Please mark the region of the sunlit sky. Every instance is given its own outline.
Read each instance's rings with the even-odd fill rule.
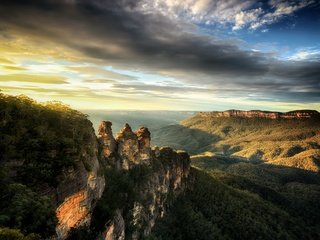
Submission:
[[[320,0],[272,0],[268,1],[248,0],[92,0],[0,0],[0,88],[2,92],[15,95],[24,94],[40,101],[59,100],[77,109],[140,110],[196,110],[201,111],[235,109],[257,109],[283,111],[298,109],[313,109],[320,110]]]

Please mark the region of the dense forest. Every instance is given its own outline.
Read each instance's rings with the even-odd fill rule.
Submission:
[[[45,238],[55,234],[55,227],[57,223],[53,198],[45,191],[55,188],[64,169],[74,166],[76,157],[79,153],[81,146],[87,141],[92,125],[85,115],[68,107],[59,102],[49,102],[42,105],[23,95],[17,97],[0,94],[0,228],[0,239],[36,239]]]
[[[320,214],[318,201],[320,196],[319,191],[320,181],[319,176],[313,176],[312,179],[304,179],[309,182],[309,189],[302,189],[302,194],[308,194],[308,196],[297,196],[298,192],[292,193],[280,193],[269,187],[264,186],[251,181],[247,178],[217,170],[209,172],[193,168],[191,174],[190,187],[186,194],[178,199],[173,206],[169,214],[157,223],[154,229],[153,235],[148,238],[150,240],[183,240],[232,239],[319,239],[320,235],[320,230],[319,218]],[[278,184],[278,188],[282,188],[283,184]],[[296,199],[289,199],[294,196]]]

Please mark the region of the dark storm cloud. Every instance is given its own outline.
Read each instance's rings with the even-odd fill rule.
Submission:
[[[178,21],[174,22],[156,13],[144,13],[137,9],[138,0],[92,0],[58,0],[5,1],[0,2],[0,28],[4,33],[13,29],[28,35],[40,37],[44,44],[48,41],[52,41],[76,50],[89,57],[105,61],[105,65],[139,69],[150,72],[163,72],[174,75],[178,72],[182,76],[181,80],[190,83],[217,86],[224,84],[237,89],[257,89],[261,92],[265,91],[276,92],[284,89],[293,95],[301,90],[306,91],[302,94],[296,94],[296,99],[306,100],[310,91],[310,100],[319,101],[320,63],[303,61],[289,62],[280,61],[267,54],[239,49],[235,43],[229,42],[223,42],[210,36],[196,34],[192,26]]]

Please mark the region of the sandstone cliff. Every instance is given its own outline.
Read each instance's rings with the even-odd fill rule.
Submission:
[[[38,103],[25,96],[12,96],[0,94],[0,179],[0,223],[1,227],[19,228],[25,234],[38,234],[44,239],[51,238],[64,239],[69,235],[71,228],[77,228],[90,222],[91,214],[96,203],[103,193],[105,180],[100,162],[99,145],[92,124],[85,115],[58,102]],[[112,145],[107,141],[108,146]]]
[[[133,132],[131,128],[128,124],[118,133],[115,141],[112,135],[111,126],[111,122],[102,122],[99,128],[99,138],[102,148],[102,155],[107,165],[111,166],[115,171],[121,171],[124,175],[128,172],[140,171],[135,183],[135,197],[133,201],[128,200],[126,206],[122,206],[115,210],[113,217],[104,230],[101,236],[105,240],[136,239],[141,239],[150,234],[152,228],[157,220],[164,216],[171,203],[177,196],[183,192],[186,186],[186,179],[189,173],[190,165],[189,155],[184,152],[176,152],[167,147],[151,149],[150,144],[150,133],[147,128],[142,127],[137,132]],[[106,177],[107,187],[108,189],[108,174]]]
[[[103,175],[99,173],[102,167],[99,163],[98,156],[98,143],[95,135],[93,129],[92,129],[90,137],[85,145],[80,146],[80,150],[76,158],[76,162],[75,166],[63,172],[60,177],[60,182],[56,189],[56,196],[57,206],[56,215],[58,220],[58,224],[56,228],[57,236],[58,239],[65,239],[71,229],[90,223],[92,209],[94,208],[95,203],[101,196],[105,187],[105,183]]]
[[[169,148],[151,149],[150,144],[150,133],[147,128],[141,128],[135,133],[128,124],[114,138],[111,129],[112,123],[107,121],[102,122],[98,130],[99,134],[99,140],[87,116],[60,103],[53,102],[45,104],[40,104],[25,96],[13,97],[0,94],[1,115],[0,120],[0,193],[1,197],[0,206],[0,227],[18,228],[25,234],[38,234],[43,239],[95,239],[99,233],[106,239],[139,239],[149,234],[156,220],[164,215],[171,203],[185,188],[185,181],[189,172],[189,156],[182,152],[176,152]]]
[[[252,110],[248,111],[234,110],[227,110],[229,111],[217,112],[219,111],[207,112],[199,112],[200,116],[205,117],[234,117],[253,118],[257,118],[278,119],[311,119],[315,118],[319,119],[320,117],[320,113],[314,110],[299,110],[282,113],[283,112],[272,112],[268,111]]]

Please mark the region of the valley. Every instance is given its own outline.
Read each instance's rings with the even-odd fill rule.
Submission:
[[[150,115],[131,113],[136,131],[127,123],[114,135],[113,124],[103,112],[99,117],[105,119],[94,127],[86,115],[57,102],[39,103],[25,96],[16,97],[2,94],[0,103],[1,129],[1,182],[0,239],[38,240],[42,239],[75,240],[102,239],[106,240],[143,239],[149,240],[240,239],[319,239],[320,220],[319,131],[319,118],[299,113],[302,118],[272,118],[261,116],[214,116],[202,113],[194,114],[177,124],[179,112],[169,114],[157,113],[165,117],[151,125],[152,132],[140,125],[147,121],[151,124]],[[115,128],[128,119],[113,115],[117,119]]]
[[[218,156],[227,156],[255,163],[267,163],[277,165],[292,167],[318,172],[320,164],[320,123],[319,112],[317,115],[313,114],[311,118],[281,118],[277,119],[262,117],[220,116],[215,116],[210,113],[200,113],[192,117],[184,120],[178,125],[173,125],[157,129],[154,134],[154,143],[157,145],[163,145],[168,144],[174,148],[187,150],[197,159]]]
[[[320,233],[319,228],[320,209],[319,142],[320,122],[318,116],[310,118],[275,119],[263,116],[232,116],[228,113],[222,114],[201,113],[182,121],[180,125],[174,125],[158,129],[155,141],[161,144],[165,141],[175,148],[190,149],[193,154],[191,158],[196,187],[187,192],[187,196],[180,199],[173,209],[173,212],[155,227],[155,236],[166,234],[166,239],[209,239],[232,239],[272,239],[276,238],[291,239],[317,239]],[[199,224],[193,228],[191,222],[184,223],[184,219],[192,219]],[[171,224],[176,224],[180,227],[173,232],[168,229]],[[276,235],[271,227],[274,222],[279,231]],[[220,214],[228,212],[228,216]]]

